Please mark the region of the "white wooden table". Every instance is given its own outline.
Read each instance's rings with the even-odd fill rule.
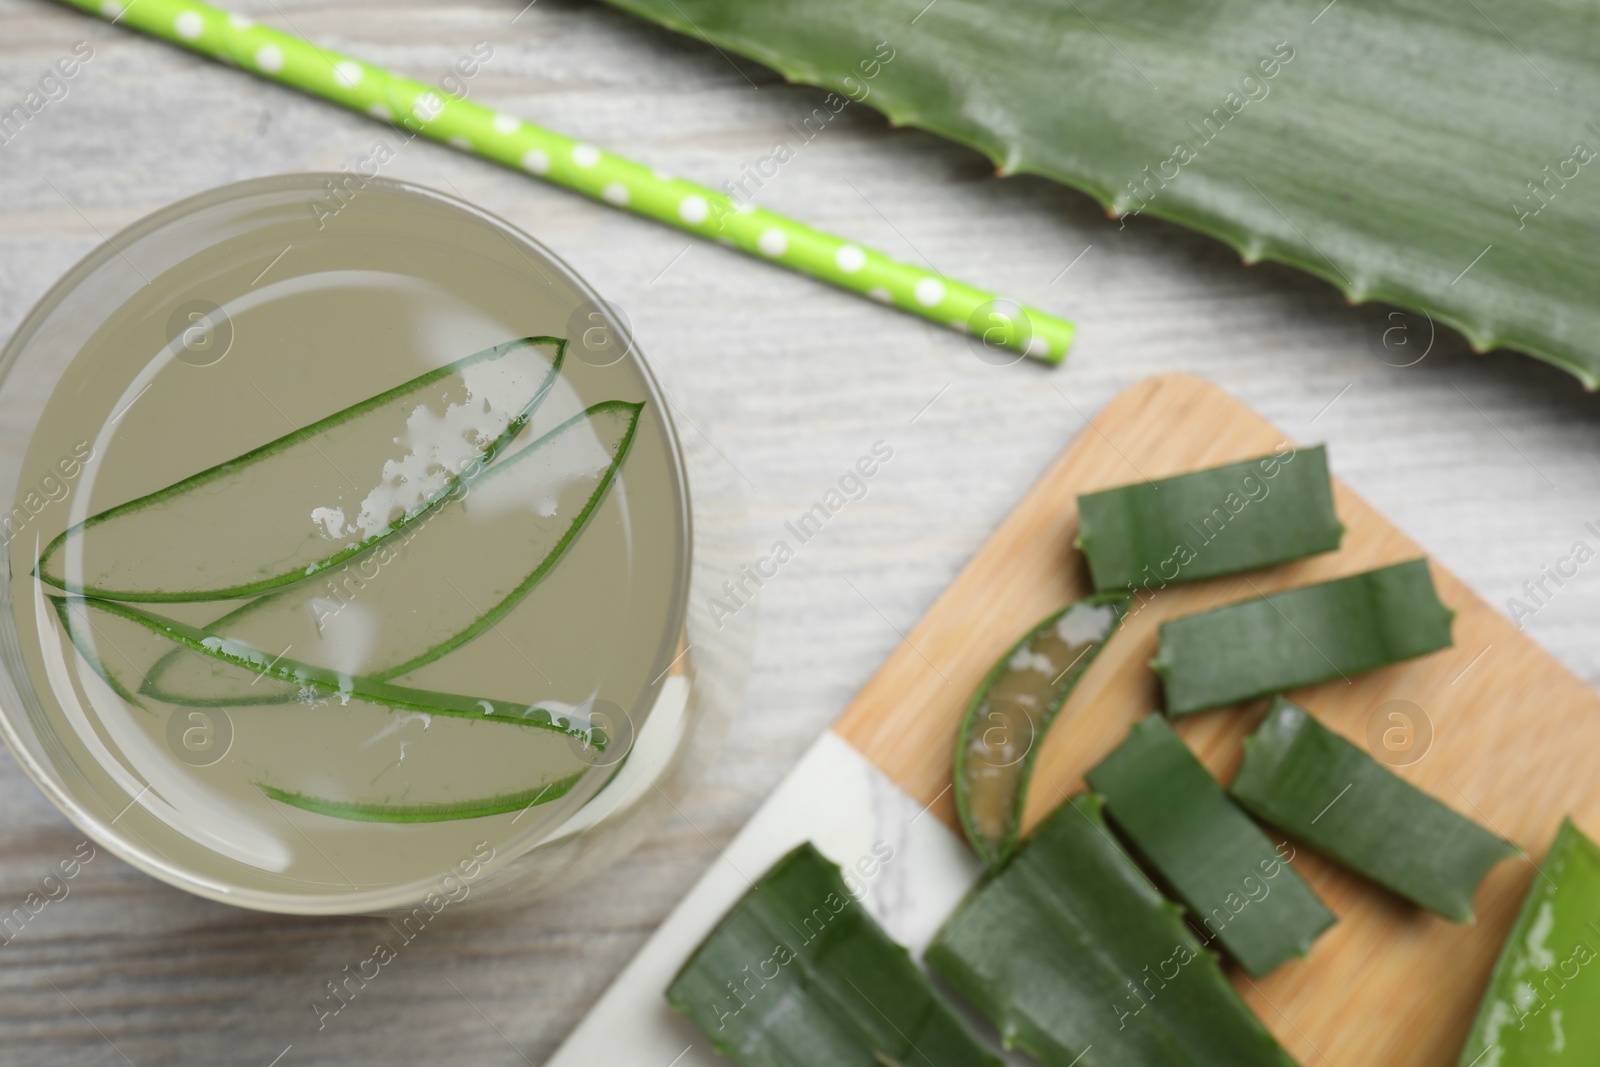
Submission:
[[[613,895],[583,891],[514,910],[447,917],[320,1033],[308,1004],[325,979],[371,952],[378,920],[270,918],[192,899],[102,854],[0,954],[0,1064],[341,1064],[541,1062],[815,735],[832,719],[1051,457],[1120,389],[1149,373],[1184,369],[1232,389],[1300,440],[1328,440],[1336,471],[1495,604],[1515,594],[1600,519],[1600,418],[1576,382],[1521,356],[1476,357],[1444,330],[1420,364],[1399,369],[1382,361],[1384,331],[1407,328],[1416,353],[1430,329],[1378,307],[1348,309],[1330,287],[1275,266],[1244,267],[1223,246],[1149,219],[1120,228],[1086,198],[1038,179],[997,179],[978,155],[852,106],[787,164],[761,195],[774,208],[1077,319],[1081,337],[1065,369],[986,366],[961,337],[812,282],[670,231],[428,143],[406,148],[385,173],[460,193],[536,235],[630,313],[640,340],[749,482],[757,538],[799,515],[878,439],[895,449],[882,475],[759,594],[763,630],[749,694],[717,768],[652,840],[623,863]],[[39,0],[0,0],[0,112],[21,100],[54,60],[85,39],[95,52],[67,90],[0,149],[0,331],[9,332],[50,284],[101,238],[170,200],[247,176],[355,165],[384,131],[368,121]],[[767,156],[822,95],[598,5],[570,1],[246,0],[247,13],[431,81],[481,40],[494,54],[470,86],[475,98],[714,185]],[[15,907],[80,839],[4,754],[0,756],[0,913]],[[1528,630],[1583,677],[1600,682],[1600,565],[1590,566],[1527,622]]]

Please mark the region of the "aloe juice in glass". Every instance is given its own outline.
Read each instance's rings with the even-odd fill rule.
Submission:
[[[613,810],[638,802],[682,755],[697,659],[686,624],[692,537],[681,454],[661,392],[607,309],[567,269],[520,235],[452,200],[374,181],[334,217],[303,211],[304,190],[287,177],[221,190],[140,224],[96,269],[147,279],[113,307],[102,301],[47,393],[40,389],[7,523],[11,632],[0,647],[31,725],[7,730],[52,798],[140,866],[196,892],[251,906],[291,911],[375,910],[415,900],[444,874],[470,867],[475,878],[564,867],[550,852],[580,854]],[[40,306],[62,319],[71,292]],[[11,346],[40,343],[37,323]],[[81,293],[95,278],[63,281]]]

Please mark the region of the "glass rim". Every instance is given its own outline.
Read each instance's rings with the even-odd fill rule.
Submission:
[[[196,896],[245,909],[278,914],[309,915],[371,914],[416,906],[436,892],[455,866],[406,882],[387,883],[368,889],[310,892],[234,888],[201,875],[124,836],[113,825],[122,814],[107,820],[88,810],[58,778],[53,767],[37,758],[17,726],[18,712],[0,700],[0,736],[29,779],[72,824],[96,844],[146,874]],[[209,188],[156,209],[101,240],[37,299],[0,350],[0,394],[10,385],[16,365],[40,331],[68,299],[105,268],[127,260],[126,250],[203,212],[293,190],[318,193],[349,175],[339,172],[310,171],[260,176]],[[690,573],[694,565],[694,525],[686,464],[678,428],[657,373],[635,339],[630,325],[628,354],[636,361],[645,390],[659,404],[668,460],[673,475],[681,549],[670,617],[679,623],[663,637],[656,659],[674,662],[688,609]],[[501,234],[517,251],[539,257],[540,265],[556,269],[564,283],[609,314],[610,304],[577,271],[548,247],[508,221],[456,195],[413,182],[362,175],[363,189],[374,185],[404,197],[416,197],[464,214]],[[561,840],[564,826],[578,817],[601,794],[599,789],[558,824],[510,840],[517,847],[496,858],[498,868],[467,883],[498,886],[497,873],[512,881],[527,874],[512,869],[517,859],[546,843]],[[13,579],[0,574],[0,603],[9,621]],[[22,451],[0,463],[0,476],[21,467]],[[127,804],[130,809],[152,786],[148,785]],[[12,674],[8,665],[0,662],[0,673]],[[206,246],[190,246],[189,255]]]

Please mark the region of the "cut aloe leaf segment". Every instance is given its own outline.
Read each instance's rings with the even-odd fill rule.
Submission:
[[[1080,531],[1076,544],[1085,554],[1096,590],[1157,587],[1258,569],[1337,549],[1344,529],[1336,514],[1324,445],[1295,450],[1286,446],[1271,455],[1153,481],[1147,481],[1078,496]]]
[[[1014,849],[1020,828],[1027,784],[1046,731],[1079,679],[1122,620],[1130,599],[1126,594],[1112,593],[1081,599],[1037,624],[993,666],[969,704],[958,732],[954,760],[953,785],[957,811],[969,842],[990,868],[1002,865]]]
[[[1531,885],[1502,950],[1458,1063],[1459,1067],[1583,1067],[1600,1062],[1600,968],[1594,965],[1600,958],[1600,849],[1567,818]]]
[[[1134,723],[1127,738],[1085,776],[1090,787],[1104,797],[1113,823],[1138,854],[1190,909],[1195,927],[1204,932],[1206,944],[1216,941],[1250,974],[1260,978],[1291,958],[1305,956],[1316,938],[1335,923],[1335,917],[1260,829],[1233,801],[1159,713]]]
[[[946,921],[924,954],[927,964],[994,1022],[1008,1048],[1022,1048],[1048,1067],[1293,1067],[1294,1062],[1235,992],[1215,958],[1195,939],[1176,904],[1166,901],[1112,838],[1095,795],[1078,794],[1056,808],[1005,866],[979,883]]]
[[[145,673],[138,656],[147,653],[151,638],[260,673],[264,679],[293,683],[305,703],[327,698],[342,702],[356,700],[395,710],[537,728],[564,734],[603,751],[607,740],[602,729],[576,720],[570,712],[497,700],[399,686],[358,675],[344,674],[257,650],[133,606],[89,598],[51,596],[68,635],[90,666],[119,692],[128,690],[127,678]]]
[[[1176,717],[1356,674],[1450,647],[1453,613],[1439,600],[1426,559],[1417,559],[1334,580],[1284,591],[1161,623],[1159,652],[1151,665],[1162,681],[1167,714]]]
[[[272,655],[287,648],[297,660],[331,669],[349,667],[376,681],[391,679],[430,663],[485,632],[516,606],[560,562],[598,508],[628,453],[644,404],[608,400],[587,408],[463,484],[458,495],[403,535],[312,580],[261,597],[207,625],[208,633]],[[262,678],[260,670],[179,646],[162,655],[143,682],[142,691],[155,699],[184,705],[229,706],[288,703],[299,698],[299,683]],[[366,618],[361,592],[368,583],[382,585],[386,599],[429,606],[428,611],[385,616],[381,646],[358,664],[339,663],[348,648],[362,649]],[[464,546],[477,557],[504,562],[492,568],[462,568],[456,565]],[[507,592],[506,572],[518,574]]]
[[[850,893],[838,868],[807,842],[777,862],[723,918],[674,977],[665,994],[671,1007],[691,1019],[710,1039],[714,1049],[746,1067],[804,1067],[830,1065],[929,1067],[1002,1067],[999,1059],[979,1044],[902,947],[894,942]]]
[[[1493,866],[1516,853],[1516,847],[1407,782],[1351,742],[1329,730],[1301,708],[1279,696],[1256,732],[1244,742],[1244,758],[1229,791],[1236,800],[1260,819],[1418,905],[1458,922],[1473,921],[1472,899],[1479,884]]]
[[[291,585],[345,561],[417,522],[451,495],[462,478],[490,461],[523,427],[559,375],[566,341],[540,336],[510,341],[443,366],[157,491],[110,508],[68,528],[45,547],[35,571],[43,581],[72,593],[130,602],[184,602],[242,598]]]
[[[324,798],[258,783],[257,786],[268,799],[317,814],[352,821],[391,823],[428,823],[485,817],[523,810],[556,800],[567,794],[582,778],[584,771],[527,789],[483,798],[451,802],[396,805]]]

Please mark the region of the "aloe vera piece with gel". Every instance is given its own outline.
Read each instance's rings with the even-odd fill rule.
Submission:
[[[1244,742],[1244,759],[1230,787],[1231,796],[1264,822],[1309,845],[1412,902],[1460,923],[1473,921],[1472,897],[1490,867],[1515,854],[1517,848],[1399,777],[1359,747],[1320,724],[1305,711],[1282,697],[1275,700],[1257,731]]]
[[[694,1021],[718,1051],[746,1067],[800,1067],[804,1065],[920,1065],[924,1067],[1001,1067],[1001,1061],[979,1043],[904,950],[893,941],[849,891],[838,868],[807,842],[780,859],[722,919],[678,972],[665,994],[670,1005]]]
[[[1089,786],[1103,796],[1114,825],[1189,909],[1194,924],[1254,976],[1261,977],[1288,960],[1308,954],[1315,939],[1335,923],[1335,916],[1296,872],[1279,849],[1234,802],[1159,713],[1134,723],[1125,741],[1085,775]]]
[[[1250,571],[1337,549],[1344,530],[1335,510],[1325,448],[1321,445],[1297,450],[1287,448],[1266,456],[1151,481],[1145,481],[1078,496],[1080,532],[1076,543],[1084,553],[1097,590],[1155,587]]]
[[[1458,1067],[1574,1067],[1600,1063],[1600,935],[1600,848],[1567,817],[1535,876],[1502,950],[1458,1063]]]
[[[1177,717],[1335,679],[1341,679],[1450,647],[1453,614],[1438,598],[1426,560],[1418,559],[1312,585],[1303,586],[1161,623],[1159,652],[1151,665],[1162,681],[1167,714]]]
[[[998,867],[1013,853],[1022,822],[1026,787],[1046,733],[1082,675],[1120,625],[1128,604],[1128,596],[1115,593],[1084,598],[1040,621],[995,663],[969,704],[958,732],[954,759],[953,790],[959,818],[970,844],[989,866]]]
[[[1080,793],[1063,803],[1024,843],[1012,860],[973,889],[937,934],[925,954],[927,964],[996,1024],[1007,1047],[1025,1050],[1048,1067],[1292,1067],[1293,1061],[1232,988],[1215,958],[1194,937],[1177,906],[1164,898],[1111,837],[1098,796]]]

